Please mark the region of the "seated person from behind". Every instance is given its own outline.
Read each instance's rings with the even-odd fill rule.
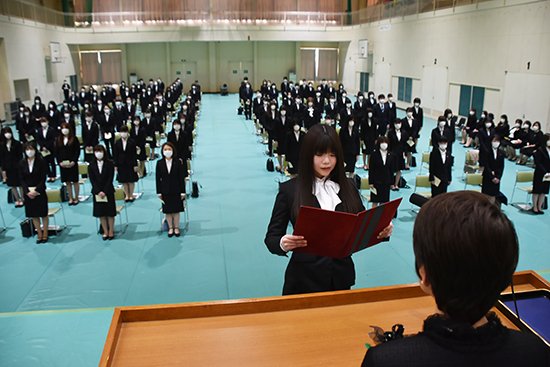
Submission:
[[[435,298],[437,312],[424,321],[423,330],[417,334],[381,344],[368,350],[363,361],[363,366],[545,366],[550,366],[550,349],[534,335],[511,330],[503,326],[497,316],[489,310],[495,305],[501,292],[509,286],[518,261],[518,239],[512,222],[483,194],[469,191],[460,191],[440,195],[427,202],[421,209],[416,219],[413,234],[413,245],[417,272],[422,290]],[[450,223],[462,223],[458,227]]]

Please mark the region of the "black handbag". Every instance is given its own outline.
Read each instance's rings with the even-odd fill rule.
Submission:
[[[266,167],[267,171],[272,172],[274,172],[274,163],[272,159],[270,158],[269,157],[266,163]]]
[[[7,195],[7,202],[10,204],[14,203],[14,201],[13,192],[11,188],[9,190],[8,188]]]
[[[31,220],[27,218],[28,219],[24,219],[20,224],[22,235],[23,237],[27,238],[32,237],[33,233],[33,229]]]
[[[191,197],[194,198],[198,198],[199,196],[199,185],[197,181],[193,181],[192,184],[192,188]]]
[[[414,156],[412,156],[411,159],[411,165],[412,167],[416,167],[417,165],[416,157]]]

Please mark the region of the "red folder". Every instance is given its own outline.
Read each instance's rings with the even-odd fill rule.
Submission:
[[[402,198],[397,199],[376,207],[356,214],[326,210],[305,206],[301,206],[294,230],[294,235],[303,236],[307,241],[307,246],[295,249],[294,252],[305,253],[335,258],[343,258],[381,242],[377,237],[382,230],[388,226],[394,217]]]

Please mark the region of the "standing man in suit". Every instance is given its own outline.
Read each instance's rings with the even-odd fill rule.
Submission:
[[[55,141],[58,134],[56,129],[55,129],[50,126],[47,118],[43,117],[39,119],[40,123],[40,127],[36,130],[36,138],[37,148],[44,160],[46,164],[47,168],[47,182],[51,182],[55,181],[56,177],[55,147]]]
[[[431,190],[432,198],[440,194],[445,193],[452,180],[451,170],[453,157],[447,152],[448,138],[444,135],[437,138],[437,147],[431,151],[429,161],[429,180],[431,184]]]
[[[358,130],[352,116],[340,130],[339,134],[339,138],[343,149],[343,156],[344,160],[345,172],[353,173],[355,170],[355,165],[358,157],[360,153],[360,139]]]
[[[485,164],[482,174],[483,178],[481,192],[493,198],[499,196],[500,190],[500,184],[504,169],[504,162],[505,156],[504,152],[500,149],[501,139],[499,135],[493,135],[491,142],[491,150],[482,154],[485,154],[484,160]]]
[[[437,124],[437,126],[432,130],[431,135],[431,142],[433,149],[437,149],[441,137],[445,137],[446,141],[447,142],[451,140],[451,135],[452,135],[450,130],[447,126],[446,124],[446,120],[444,116],[439,116]],[[449,149],[447,151],[450,153]]]
[[[64,101],[68,101],[71,89],[70,85],[68,84],[66,80],[64,80],[61,88],[63,92],[64,97]]]
[[[102,139],[103,139],[106,148],[107,154],[110,159],[113,153],[112,151],[115,139],[114,133],[115,127],[115,120],[111,114],[111,110],[109,106],[105,105],[103,109],[103,113],[97,116],[97,121],[99,125]]]
[[[388,95],[388,99],[387,104],[389,111],[389,118],[390,124],[393,124],[396,119],[397,119],[397,111],[396,104],[394,101],[393,96],[390,92]]]
[[[388,106],[386,102],[384,94],[380,94],[378,97],[378,103],[374,107],[374,112],[378,125],[378,132],[381,137],[386,134],[388,126],[390,122],[390,111]]]
[[[94,114],[90,111],[86,111],[85,119],[82,125],[82,144],[84,148],[84,160],[89,163],[93,160],[93,155],[94,147],[99,144],[100,128],[98,124],[94,120]]]
[[[423,111],[422,107],[420,107],[421,102],[421,98],[416,97],[413,101],[413,115],[414,119],[418,122],[419,128],[419,134],[423,126]]]
[[[408,107],[406,111],[406,117],[403,118],[402,122],[402,126],[403,130],[407,132],[408,137],[406,149],[406,157],[405,170],[409,169],[412,164],[412,155],[417,152],[416,147],[418,141],[420,128],[419,123],[414,117],[414,111],[413,107]]]

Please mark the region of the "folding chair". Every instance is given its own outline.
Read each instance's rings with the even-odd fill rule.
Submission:
[[[422,155],[419,171],[419,173],[417,174],[421,175],[424,164],[426,164],[426,168],[429,168],[429,164],[430,152],[423,152]]]
[[[64,213],[64,209],[62,203],[61,190],[57,189],[47,189],[46,192],[48,204],[48,217],[53,218],[54,224],[53,226],[49,226],[48,230],[53,230],[56,234],[67,227],[65,214]],[[58,226],[56,219],[56,215],[61,212],[63,219],[63,226]],[[50,207],[49,203],[58,203],[59,206]]]
[[[516,171],[516,177],[511,197],[510,202],[515,207],[521,210],[530,210],[531,206],[529,204],[529,197],[532,193],[533,188],[532,184],[534,175],[534,171]],[[513,202],[513,199],[516,189],[526,192],[526,201],[523,203],[520,202],[516,203]],[[528,186],[518,186],[518,183],[532,183]]]
[[[478,161],[479,163],[479,151],[475,150],[469,150],[465,152],[465,157],[464,172],[465,174],[472,173],[477,173],[480,167]]]
[[[84,175],[88,176],[88,168],[89,164],[86,162],[78,162],[78,169],[80,177],[79,182],[80,187],[81,185],[81,192],[84,192],[86,187],[85,183],[86,183],[88,179],[83,177]],[[85,201],[89,199],[90,195],[79,194],[79,201]]]
[[[370,186],[368,177],[363,178],[362,176],[361,180],[360,189],[360,194],[362,199],[367,201],[366,202],[365,208],[368,209],[368,204],[370,201],[371,196],[370,195]]]
[[[183,200],[184,207],[184,211],[183,214],[184,224],[182,233],[188,232],[190,220],[189,217],[189,211],[188,202],[187,200],[188,196],[186,193]],[[165,216],[162,211],[162,204],[159,209],[160,217],[160,232],[163,232],[163,225],[165,217]],[[181,222],[181,218],[180,216],[180,220]]]
[[[425,191],[421,192],[417,192],[417,188],[430,188],[431,190],[431,184],[429,180],[429,175],[417,175],[415,178],[415,185],[413,193],[415,193],[429,199],[430,197],[431,199],[431,191],[429,192]],[[417,210],[413,208],[412,203],[411,205],[411,209],[413,212],[417,212]]]
[[[129,222],[128,220],[127,207],[124,203],[120,204],[116,203],[116,213],[119,218],[120,227],[121,227],[120,233],[124,232],[128,226]],[[125,196],[124,190],[121,188],[116,188],[114,194],[115,202],[121,201],[124,202]],[[123,210],[125,214],[126,221],[124,224],[122,221],[122,216],[121,214]]]
[[[0,217],[2,221],[2,227],[0,227],[0,233],[6,231],[6,228],[7,230],[6,224],[1,207],[0,205]]]
[[[476,188],[473,188],[469,190],[471,191],[475,191],[480,192],[481,190],[482,183],[483,177],[482,179],[482,174],[478,173],[467,173],[465,176],[465,181],[464,190],[467,190],[467,186],[476,186]]]
[[[187,159],[186,166],[187,166],[187,170],[188,176],[184,179],[187,181],[189,188],[188,186],[188,190],[189,194],[192,190],[192,180],[193,176],[192,163],[191,159]]]

